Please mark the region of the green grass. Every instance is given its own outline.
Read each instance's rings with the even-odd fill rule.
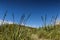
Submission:
[[[53,26],[51,27],[50,25],[48,28],[48,25],[45,29],[45,27],[41,28],[34,28],[21,25],[23,26],[19,25],[14,24],[16,25],[10,24],[11,25],[8,24],[6,25],[1,25],[0,28],[0,40],[41,40],[39,39],[44,40],[42,39],[50,40],[60,40],[60,25],[56,25],[55,27]]]

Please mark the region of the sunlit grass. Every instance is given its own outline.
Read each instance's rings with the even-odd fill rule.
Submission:
[[[24,26],[15,25],[13,26],[13,24],[7,26],[7,25],[2,25],[2,27],[0,27],[0,39],[2,39],[2,40],[35,40],[34,37],[32,37],[32,34],[33,36],[37,36],[37,38],[36,39],[53,39],[53,40],[60,40],[59,36],[60,37],[60,26],[57,25],[55,29],[54,27],[50,27],[47,30],[45,28],[30,28],[30,27],[24,27]],[[19,28],[20,28],[20,29]],[[32,38],[31,37],[32,37]]]
[[[3,24],[7,14],[7,10],[6,13],[4,14],[4,16],[3,16],[3,21],[2,24],[0,25],[0,40],[40,40],[41,39],[41,40],[44,40],[45,39],[45,40],[60,40],[60,25],[55,25],[56,21],[58,17],[58,14],[54,17],[54,19],[51,19],[51,22],[54,21],[52,25],[48,25],[48,26],[46,24],[47,21],[46,20],[47,20],[47,14],[45,16],[41,16],[42,22],[43,22],[43,27],[40,27],[40,28],[32,28],[32,27],[25,26],[25,25],[28,20],[30,18],[31,14],[29,14],[25,21],[25,14],[24,14],[21,16],[20,23],[19,24],[16,24],[14,23],[15,21],[14,19],[15,19],[14,13],[12,13],[13,24]],[[23,23],[24,25],[21,25]],[[53,16],[52,16],[53,17]],[[54,24],[54,25],[53,24]],[[53,25],[53,26],[52,26]]]

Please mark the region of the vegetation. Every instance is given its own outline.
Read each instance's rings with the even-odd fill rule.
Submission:
[[[46,30],[44,27],[42,28],[36,28],[26,27],[22,25],[23,26],[19,25],[16,25],[16,23],[13,27],[13,24],[7,25],[6,23],[5,25],[1,25],[0,28],[0,40],[38,40],[42,39],[43,40],[43,39],[50,40],[60,40],[60,25],[57,25],[55,26],[56,28],[50,26],[49,28],[48,26]]]
[[[41,16],[41,18],[43,23],[43,27],[38,28],[34,28],[27,26],[25,26],[26,22],[27,22],[31,15],[31,14],[28,15],[26,19],[25,18],[25,14],[22,15],[20,21],[20,23],[19,24],[15,24],[14,21],[15,23],[14,17],[14,13],[12,13],[13,23],[13,24],[3,24],[6,16],[7,14],[7,10],[3,17],[3,21],[1,25],[0,26],[0,40],[60,40],[60,23],[59,25],[55,25],[56,21],[58,17],[58,13],[56,16],[57,17],[53,17],[52,15],[53,21],[51,18],[51,22],[54,21],[53,23],[54,23],[53,27],[52,25],[48,25],[47,27],[46,22],[47,17],[46,16],[48,15],[43,16],[45,17]],[[25,25],[20,25],[23,23]]]

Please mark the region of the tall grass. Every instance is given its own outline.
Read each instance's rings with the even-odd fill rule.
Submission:
[[[46,26],[47,24],[46,23],[47,22],[47,14],[45,14],[44,16],[41,16],[42,22],[43,22],[43,28],[37,29],[37,28],[28,28],[28,27],[25,27],[26,22],[28,21],[28,19],[31,17],[31,13],[27,16],[27,18],[25,18],[26,16],[25,14],[22,14],[21,18],[20,18],[20,23],[19,23],[20,25],[14,24],[15,21],[15,16],[14,16],[14,13],[12,13],[13,24],[7,24],[8,26],[6,27],[6,25],[2,25],[3,28],[3,31],[0,30],[2,33],[1,35],[2,35],[2,38],[1,38],[2,40],[34,40],[34,38],[33,38],[35,34],[38,37],[39,40],[41,37],[43,39],[45,38],[45,39],[48,39],[49,38],[49,39],[53,39],[54,40],[54,37],[55,39],[59,39],[60,36],[60,32],[58,32],[60,29],[59,27],[57,30],[55,28],[56,27],[55,23],[56,23],[56,21],[58,17],[58,14],[56,16],[52,16],[52,18],[51,18],[51,22],[53,22],[54,23],[54,26],[51,27],[50,25],[49,28],[48,28],[48,26]],[[4,21],[7,15],[7,11],[5,13],[3,17],[3,21],[2,24],[4,23]],[[24,26],[23,25],[21,25],[23,22]],[[32,34],[34,34],[33,37],[32,37]],[[57,37],[58,34],[59,36]],[[54,21],[54,22],[53,22]],[[2,28],[1,28],[2,29]],[[44,29],[45,28],[45,29]],[[48,28],[48,29],[47,29]],[[47,29],[47,30],[46,29]],[[58,30],[59,29],[59,30]],[[48,31],[47,30],[48,30]],[[32,38],[31,38],[32,37]]]
[[[20,23],[18,24],[22,24],[23,23],[24,25],[25,15],[26,14],[22,14],[21,18],[20,19]]]
[[[2,21],[3,19],[2,24],[3,24],[5,19],[7,15],[7,9],[4,15],[3,14],[3,18]]]
[[[41,21],[42,19],[43,24],[45,27],[45,29],[47,29],[46,26],[47,14],[43,15],[45,16],[41,16]]]
[[[31,12],[30,15],[29,13],[26,19],[25,18],[24,25],[25,25],[31,16]]]
[[[54,27],[55,27],[58,16],[58,12],[54,19]]]
[[[25,25],[30,17],[31,16],[31,12],[30,14],[28,14],[27,19],[25,14],[22,14],[21,18],[20,19],[20,24],[21,24]]]
[[[15,21],[14,18],[14,13],[12,13],[13,23],[13,25]]]

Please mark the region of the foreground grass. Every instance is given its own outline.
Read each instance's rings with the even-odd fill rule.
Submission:
[[[60,40],[60,25],[56,25],[55,27],[53,26],[49,26],[48,28],[48,25],[45,29],[45,27],[41,28],[35,28],[27,27],[19,25],[14,25],[10,24],[12,25],[4,25],[0,26],[0,40]]]

